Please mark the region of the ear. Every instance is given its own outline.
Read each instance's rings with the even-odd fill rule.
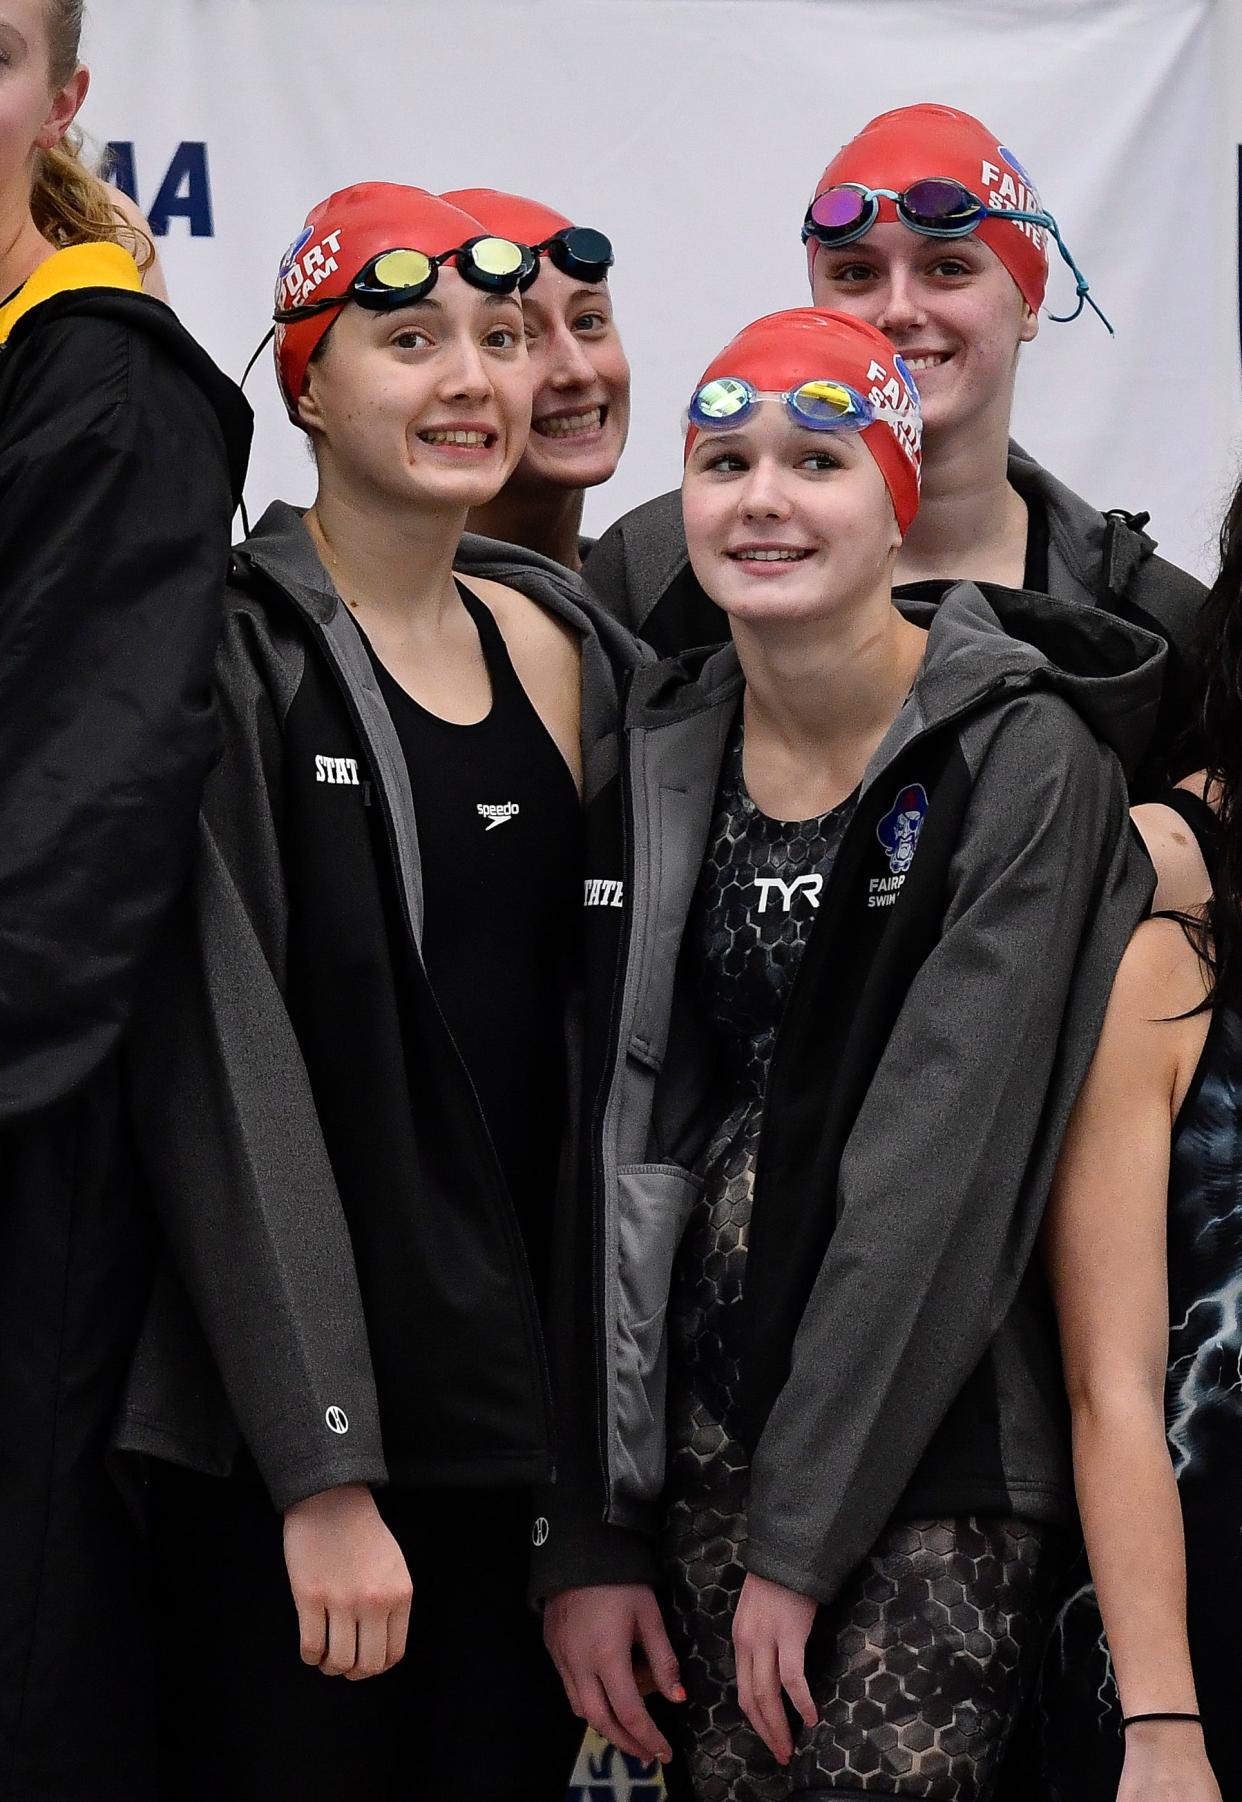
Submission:
[[[45,152],[50,151],[61,142],[70,128],[86,97],[90,83],[89,71],[83,66],[79,66],[66,84],[54,95],[51,108],[36,138],[37,148]]]
[[[1019,343],[1028,343],[1034,340],[1039,330],[1039,316],[1023,300],[1019,338]]]
[[[325,429],[323,412],[317,392],[317,370],[313,363],[308,369],[302,393],[297,403],[296,410],[298,419],[308,434],[322,433]]]

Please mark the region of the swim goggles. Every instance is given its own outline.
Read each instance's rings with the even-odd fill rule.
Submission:
[[[833,379],[811,379],[785,391],[760,391],[744,378],[721,375],[701,385],[691,399],[686,416],[687,429],[708,430],[737,427],[749,420],[759,402],[770,399],[781,400],[790,419],[797,425],[818,432],[859,431],[880,422],[921,432],[921,416],[913,399],[910,409],[902,412],[875,404],[851,387]]]
[[[893,200],[899,219],[913,231],[934,238],[953,239],[970,235],[989,218],[1041,227],[1053,237],[1061,256],[1075,278],[1077,306],[1069,316],[1048,315],[1057,323],[1075,320],[1088,304],[1113,335],[1113,327],[1089,293],[1089,285],[1063,240],[1055,218],[1048,212],[992,207],[951,177],[928,177],[910,184],[904,191],[871,188],[847,182],[830,187],[813,199],[801,227],[803,244],[812,238],[826,247],[843,247],[863,237],[878,220],[881,199]]]
[[[511,293],[532,278],[533,251],[509,239],[481,235],[456,248],[434,256],[415,249],[396,248],[377,254],[355,275],[345,295],[339,294],[276,311],[273,316],[277,324],[291,324],[351,301],[371,311],[391,311],[417,302],[433,291],[441,266],[453,261],[462,277],[476,288],[492,293]]]
[[[532,261],[529,271],[520,278],[519,286],[525,291],[536,279],[539,269],[539,258],[545,254],[560,271],[589,285],[594,285],[606,279],[608,270],[615,262],[613,247],[606,235],[591,228],[567,227],[555,233],[540,243],[529,247]]]

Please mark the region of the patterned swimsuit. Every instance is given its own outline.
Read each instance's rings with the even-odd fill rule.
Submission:
[[[670,1303],[669,1467],[664,1544],[674,1634],[689,1700],[673,1723],[683,1776],[697,1802],[768,1802],[796,1795],[925,1797],[941,1802],[981,1802],[991,1794],[1008,1732],[1035,1671],[1046,1585],[1045,1530],[1020,1520],[969,1518],[894,1523],[830,1608],[820,1610],[808,1647],[807,1674],[821,1717],[813,1731],[798,1727],[792,1764],[780,1769],[738,1706],[730,1633],[744,1572],[748,1468],[736,1424],[740,1362],[739,1325],[753,1184],[767,1073],[783,1009],[853,806],[852,800],[814,820],[790,824],[759,813],[744,789],[740,725],[725,756],[716,813],[687,942],[705,1011],[716,1033],[731,1083],[730,1105],[697,1168],[704,1181],[679,1254]]]

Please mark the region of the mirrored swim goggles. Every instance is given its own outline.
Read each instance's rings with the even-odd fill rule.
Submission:
[[[1041,227],[1051,235],[1075,280],[1077,306],[1069,316],[1048,315],[1054,322],[1071,322],[1089,305],[1113,335],[1112,325],[1089,293],[1089,285],[1064,242],[1054,217],[1049,213],[990,206],[952,177],[927,177],[911,184],[903,191],[876,189],[853,183],[836,184],[814,198],[806,214],[801,232],[803,244],[812,238],[829,249],[843,247],[863,237],[877,223],[881,199],[893,200],[900,221],[916,232],[932,238],[952,239],[968,236],[989,218]]]
[[[434,289],[440,268],[451,261],[465,280],[478,289],[494,293],[511,294],[530,281],[537,266],[532,250],[511,240],[492,236],[479,236],[461,246],[433,256],[418,250],[397,247],[377,254],[355,275],[346,292],[277,311],[272,315],[277,324],[291,324],[352,301],[370,311],[389,311],[417,303]]]
[[[535,280],[539,271],[540,259],[544,254],[562,272],[591,286],[604,281],[615,260],[612,244],[605,234],[591,228],[567,227],[555,233],[540,243],[528,248],[531,262],[528,272],[521,277],[519,285],[524,292]]]
[[[860,431],[876,423],[895,425],[918,434],[921,430],[921,417],[914,399],[908,412],[877,405],[854,389],[836,379],[814,378],[784,391],[760,391],[744,378],[722,375],[702,384],[692,397],[686,415],[686,429],[711,431],[737,427],[749,421],[760,402],[773,399],[781,401],[790,420],[796,425],[818,432]]]

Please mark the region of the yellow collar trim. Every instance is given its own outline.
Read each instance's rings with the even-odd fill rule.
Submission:
[[[14,297],[0,309],[0,344],[5,343],[19,319],[47,300],[61,293],[88,288],[109,288],[134,292],[141,292],[141,277],[133,257],[118,244],[100,242],[73,246],[56,252],[38,267]]]

